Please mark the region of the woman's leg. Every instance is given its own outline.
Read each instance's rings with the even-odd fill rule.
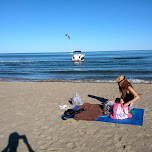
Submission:
[[[133,103],[131,103],[130,106],[131,107],[133,108]]]
[[[119,98],[115,98],[117,99],[110,99],[110,101],[113,101],[115,103],[120,103],[121,99]]]
[[[115,103],[115,99],[111,99],[109,100]]]

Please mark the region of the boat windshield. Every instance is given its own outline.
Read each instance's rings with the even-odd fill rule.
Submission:
[[[81,51],[75,51],[72,53],[81,53]]]

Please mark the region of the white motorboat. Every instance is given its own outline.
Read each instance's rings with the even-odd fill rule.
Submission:
[[[76,51],[69,53],[73,55],[72,57],[72,61],[84,61],[85,54],[81,54],[83,53],[80,51]]]

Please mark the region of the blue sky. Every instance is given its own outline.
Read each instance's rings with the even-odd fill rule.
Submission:
[[[44,52],[70,52],[73,50],[92,51],[133,50],[152,50],[152,0],[0,0],[0,53]],[[70,35],[71,39],[69,40],[65,35],[66,33]]]

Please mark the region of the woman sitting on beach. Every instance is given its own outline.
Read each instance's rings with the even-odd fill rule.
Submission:
[[[132,108],[133,108],[133,103],[139,99],[139,95],[137,94],[133,88],[133,87],[128,81],[125,76],[121,76],[123,75],[119,76],[116,80],[118,84],[119,88],[119,90],[121,93],[120,103],[125,105],[124,106],[124,107],[129,106]],[[117,100],[112,100],[113,102],[117,102]]]

